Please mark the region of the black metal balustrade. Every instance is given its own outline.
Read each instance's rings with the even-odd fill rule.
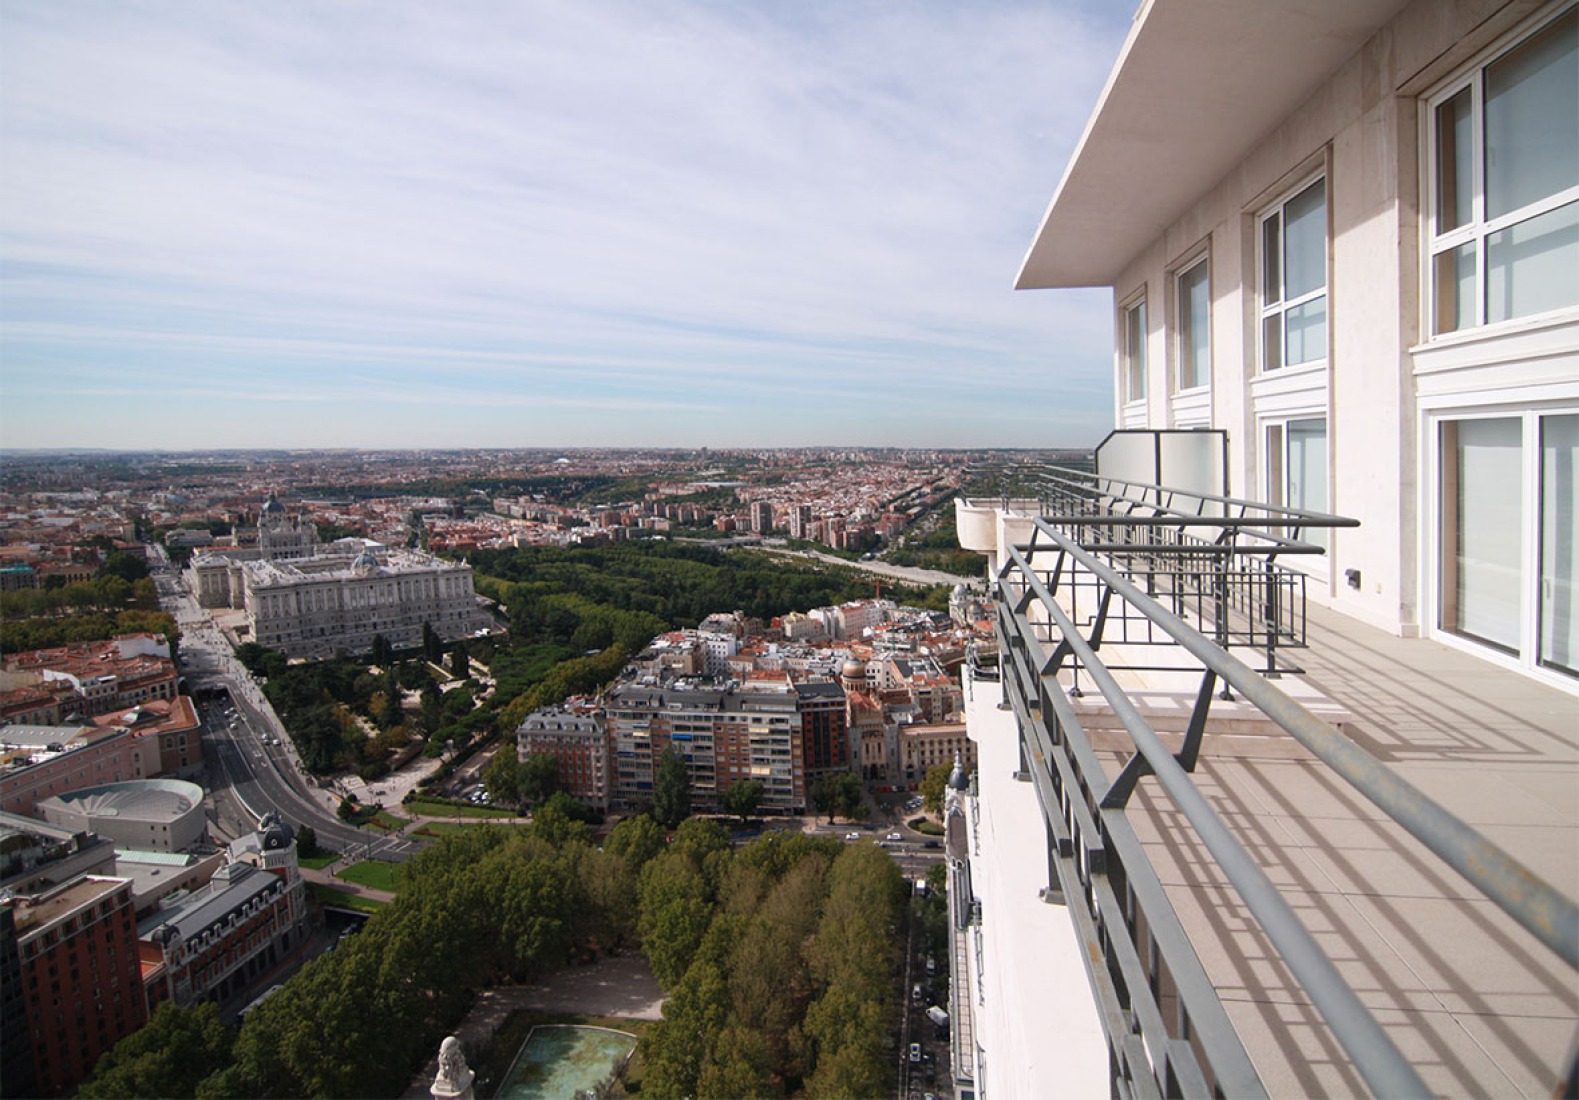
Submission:
[[[1299,742],[1573,967],[1579,970],[1579,908],[1280,690],[1267,674],[1287,669],[1278,654],[1304,643],[1303,578],[1277,559],[1323,552],[1306,537],[1311,530],[1355,525],[1344,518],[1055,470],[1015,470],[1003,493],[1004,505],[1022,513],[1035,500],[1030,539],[1006,551],[996,578],[1002,691],[1019,722],[1021,767],[1035,784],[1053,843],[1051,859],[1079,934],[1108,1042],[1115,1096],[1266,1096],[1266,1092],[1130,822],[1129,799],[1140,779],[1152,775],[1203,844],[1371,1089],[1381,1096],[1426,1096],[1427,1088],[1256,862],[1207,803],[1192,779],[1214,700],[1231,693]],[[1194,704],[1180,751],[1169,751],[1120,682],[1126,669],[1191,670],[1197,675]],[[1095,688],[1134,746],[1118,775],[1108,775],[1077,713],[1075,699]],[[1229,650],[1251,654],[1257,670]],[[1579,1068],[1564,1067],[1571,1088]]]

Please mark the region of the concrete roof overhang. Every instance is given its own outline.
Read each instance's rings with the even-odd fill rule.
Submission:
[[[1016,289],[1110,286],[1124,266],[1180,216],[1190,203],[1217,183],[1402,7],[1408,0],[1146,0],[1137,14],[1128,37],[1019,272]]]

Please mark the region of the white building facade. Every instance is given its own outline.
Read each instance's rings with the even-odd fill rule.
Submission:
[[[1200,6],[1162,0],[1144,6],[1019,276],[1020,288],[1112,286],[1115,296],[1117,426],[1226,430],[1231,495],[1356,517],[1362,526],[1328,534],[1328,557],[1310,566],[1312,598],[1394,633],[1435,637],[1569,690],[1579,690],[1579,615],[1575,615],[1579,426],[1579,21],[1574,4],[1343,2],[1309,8],[1277,3]]]

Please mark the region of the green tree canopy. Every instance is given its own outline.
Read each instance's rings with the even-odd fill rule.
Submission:
[[[146,1025],[121,1040],[99,1060],[92,1078],[80,1087],[76,1095],[93,1100],[139,1097],[194,1097],[200,1081],[229,1064],[236,1034],[221,1023],[216,1006],[207,1002],[187,1011],[168,1000],[160,1005]]]
[[[689,770],[684,758],[672,743],[664,749],[655,767],[654,786],[654,817],[659,823],[671,828],[676,827],[690,815],[690,783]]]
[[[721,800],[721,807],[725,812],[738,816],[743,823],[759,809],[765,793],[765,787],[762,781],[757,779],[738,780],[725,790]]]

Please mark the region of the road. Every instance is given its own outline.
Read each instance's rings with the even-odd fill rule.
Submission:
[[[911,584],[924,585],[946,585],[950,587],[962,583],[970,587],[980,587],[985,583],[983,577],[969,577],[940,571],[895,565],[875,559],[854,561],[841,557],[816,551],[761,546],[756,548],[772,554],[810,559],[832,565],[859,570]]]
[[[425,842],[400,836],[388,837],[352,826],[339,819],[331,807],[333,800],[307,775],[283,726],[251,675],[234,656],[226,639],[183,585],[159,547],[152,574],[163,609],[172,614],[181,630],[180,661],[188,693],[194,697],[201,721],[208,782],[216,831],[233,838],[253,829],[261,815],[274,808],[293,825],[311,825],[320,845],[346,853],[361,852],[365,857],[399,861],[411,856]]]

